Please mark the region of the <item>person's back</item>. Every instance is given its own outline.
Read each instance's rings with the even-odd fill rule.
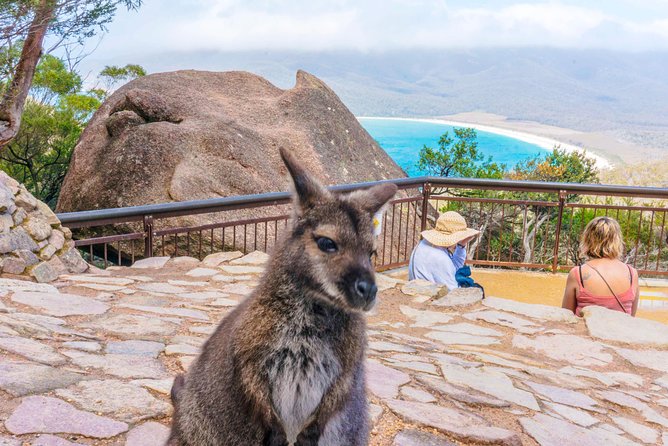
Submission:
[[[614,219],[606,217],[599,217],[591,221],[586,227],[581,240],[581,255],[588,257],[588,261],[583,265],[573,268],[569,274],[564,295],[562,306],[569,309],[579,316],[584,307],[592,305],[600,306],[634,315],[636,312],[639,294],[637,273],[635,269],[619,260],[623,246],[619,224]]]

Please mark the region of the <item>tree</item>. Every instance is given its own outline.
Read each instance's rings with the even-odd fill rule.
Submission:
[[[123,5],[129,9],[137,9],[141,4],[141,0],[0,0],[0,38],[3,42],[2,78],[0,82],[2,97],[0,101],[0,148],[6,146],[19,132],[23,110],[31,87],[37,66],[44,53],[48,54],[59,48],[70,54],[72,47],[83,44],[85,40],[106,29],[105,26],[112,20],[119,5]],[[53,37],[53,44],[43,52],[43,44],[47,36]]]
[[[123,67],[113,66],[106,66],[100,73],[98,77],[105,83],[106,91],[111,90],[121,83],[125,83],[129,81],[146,75],[146,71],[142,66],[135,64],[128,64]]]
[[[595,160],[587,156],[584,150],[571,152],[555,147],[550,153],[529,158],[518,163],[512,171],[508,173],[507,178],[515,180],[527,180],[553,182],[580,183],[599,183],[599,172],[595,164]],[[556,208],[552,207],[536,205],[520,205],[517,209],[521,211],[522,220],[524,231],[522,235],[522,246],[524,254],[523,263],[533,263],[534,249],[537,235],[543,225],[556,215]],[[531,193],[533,194],[521,194],[516,198],[544,201],[549,201],[551,197],[541,194]],[[568,195],[565,201],[570,202],[578,199],[577,195]]]
[[[439,139],[438,148],[434,149],[425,145],[420,152],[417,167],[431,175],[443,177],[488,178],[502,178],[505,170],[505,165],[500,165],[492,161],[492,157],[485,158],[478,148],[476,129],[470,128],[454,128],[454,133],[456,141],[451,138],[448,132],[444,133]]]
[[[106,92],[92,91],[82,91],[82,78],[74,71],[69,69],[64,61],[51,55],[45,55],[38,64],[30,94],[26,102],[20,129],[16,137],[6,146],[6,150],[0,154],[0,166],[12,176],[23,183],[32,194],[53,207],[57,200],[61,186],[70,163],[71,155],[81,133],[94,113],[99,107]]]

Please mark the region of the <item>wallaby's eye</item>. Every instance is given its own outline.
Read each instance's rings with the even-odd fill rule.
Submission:
[[[333,253],[337,251],[337,246],[335,242],[331,239],[326,237],[319,237],[315,240],[318,246],[321,251],[329,253]]]

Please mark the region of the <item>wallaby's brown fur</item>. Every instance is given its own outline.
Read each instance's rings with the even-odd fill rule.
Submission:
[[[303,170],[289,153],[282,150],[281,155],[293,179],[295,190],[295,213],[290,231],[275,251],[264,276],[255,291],[222,321],[185,377],[178,377],[171,392],[175,410],[169,446],[288,446],[354,446],[367,445],[369,428],[364,369],[366,340],[364,311],[369,310],[375,302],[376,289],[371,259],[374,248],[372,217],[396,192],[396,186],[390,183],[343,195],[329,192]]]

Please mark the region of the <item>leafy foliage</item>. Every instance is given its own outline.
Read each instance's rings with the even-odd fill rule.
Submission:
[[[98,77],[106,84],[107,90],[110,90],[115,87],[120,83],[125,83],[129,81],[146,75],[146,71],[142,66],[135,64],[128,64],[123,67],[113,66],[106,66],[100,73]]]
[[[438,142],[438,148],[434,149],[425,145],[420,152],[418,163],[418,168],[432,175],[444,177],[491,178],[502,178],[506,166],[492,161],[492,157],[485,158],[478,148],[476,129],[470,128],[454,128],[455,139],[451,138],[447,132],[441,136]]]

